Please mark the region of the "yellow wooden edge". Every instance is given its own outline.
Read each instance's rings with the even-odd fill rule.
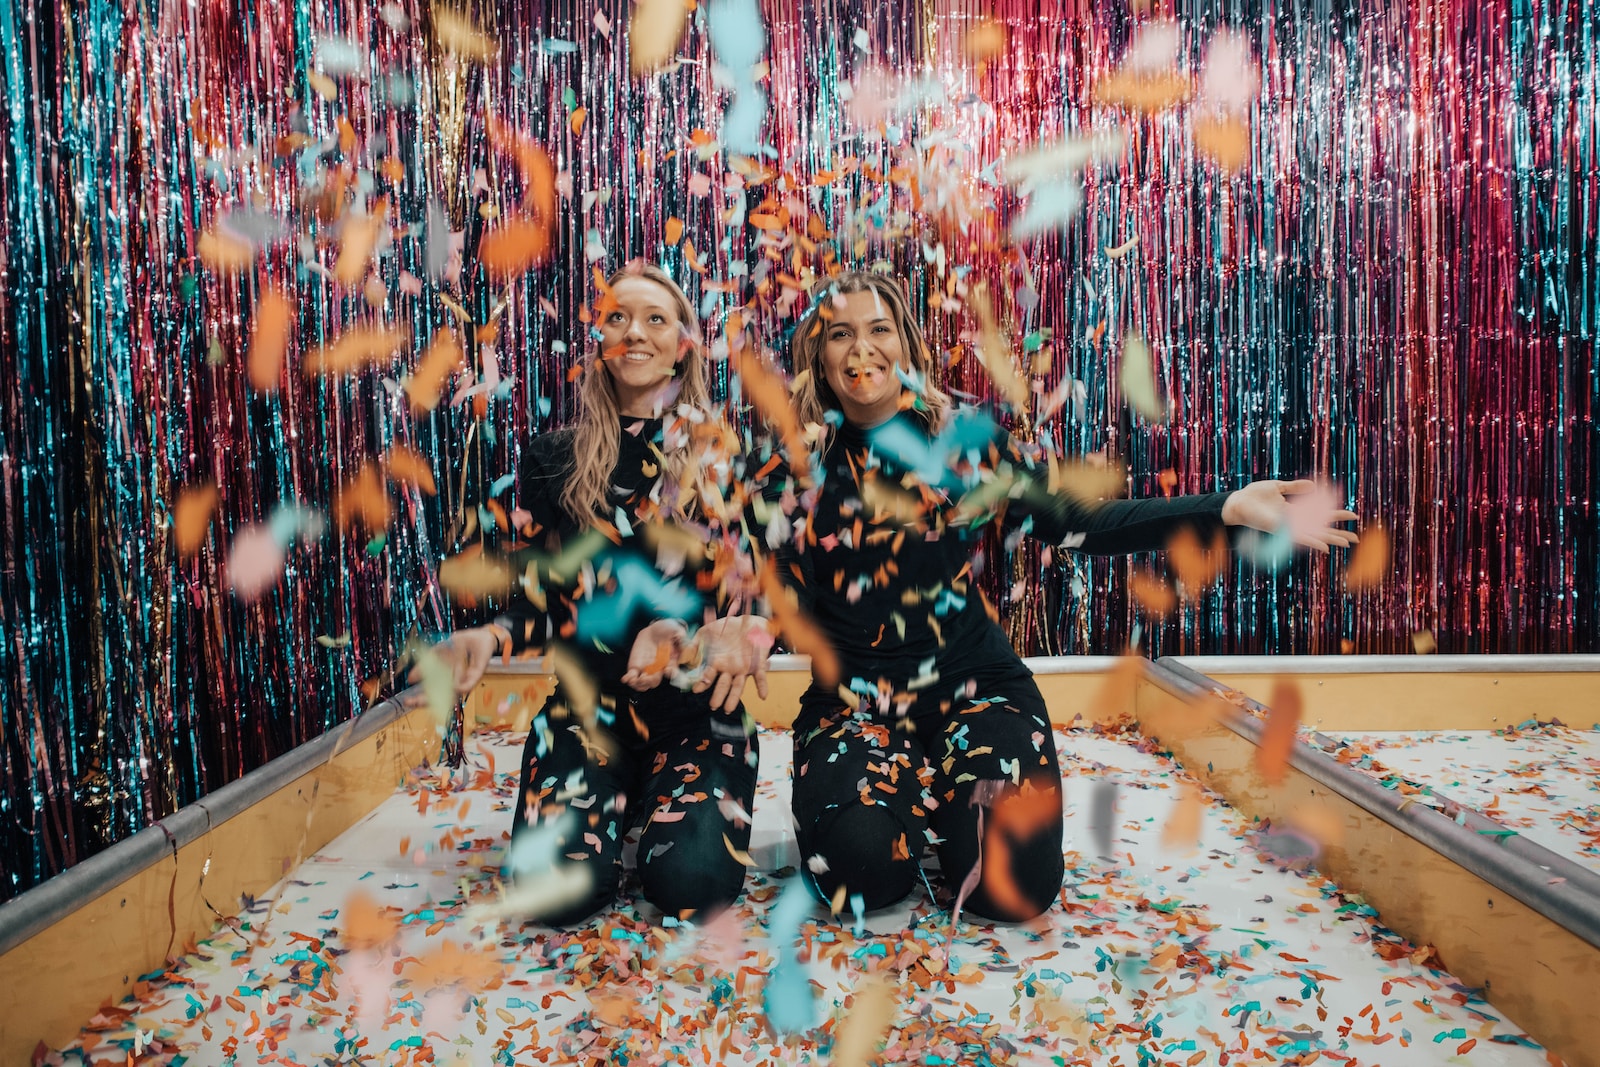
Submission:
[[[1300,819],[1310,826],[1342,829],[1342,843],[1328,843],[1316,866],[1346,891],[1360,893],[1379,913],[1382,923],[1418,945],[1434,945],[1444,965],[1466,985],[1483,988],[1487,999],[1530,1035],[1575,1067],[1600,1067],[1600,1013],[1575,1009],[1579,990],[1600,988],[1600,950],[1388,823],[1291,767],[1283,783],[1270,786],[1255,766],[1255,745],[1147,679],[1139,684],[1135,705],[1141,731],[1172,752],[1186,769],[1247,817],[1270,818],[1278,825]]]
[[[72,1040],[105,1002],[115,1002],[132,992],[138,976],[163,969],[169,956],[182,955],[186,943],[210,935],[218,918],[206,901],[224,915],[236,914],[242,893],[260,898],[301,858],[317,850],[365,816],[393,792],[411,768],[437,755],[438,731],[427,709],[419,709],[394,720],[300,777],[98,897],[86,901],[71,914],[0,956],[0,988],[10,993],[0,1017],[0,1064],[26,1064],[40,1040],[55,1048]]]
[[[1304,700],[1304,722],[1315,729],[1332,732],[1494,730],[1513,726],[1535,717],[1545,721],[1553,717],[1586,730],[1600,717],[1593,700],[1600,680],[1595,674],[1579,672],[1433,673],[1299,673],[1286,671],[1281,674],[1206,672],[1208,678],[1263,703],[1270,703],[1272,690],[1280,677],[1294,680]]]

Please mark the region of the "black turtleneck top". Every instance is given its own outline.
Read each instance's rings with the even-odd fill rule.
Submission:
[[[701,553],[682,554],[683,537],[703,548],[712,539],[709,532],[669,522],[677,537],[659,537],[669,510],[659,499],[663,486],[659,468],[664,419],[621,418],[618,457],[610,477],[607,502],[591,524],[581,524],[563,508],[560,497],[575,468],[575,433],[570,429],[537,435],[524,453],[516,502],[528,515],[514,525],[523,546],[510,553],[513,577],[520,585],[495,623],[510,631],[514,654],[559,641],[577,654],[587,672],[616,709],[630,701],[646,723],[712,714],[707,696],[689,693],[665,684],[643,694],[621,684],[634,638],[650,621],[671,617],[697,626],[709,602],[698,586],[711,567]],[[619,727],[627,717],[618,711]]]
[[[765,485],[769,542],[775,542],[779,573],[839,655],[843,687],[873,699],[884,716],[925,714],[960,696],[984,697],[990,686],[1027,672],[1003,631],[989,616],[973,580],[973,562],[983,530],[992,522],[1066,549],[1104,555],[1160,550],[1180,528],[1191,527],[1206,540],[1220,527],[1226,492],[1173,498],[1086,503],[1049,489],[1045,462],[980,415],[959,413],[936,439],[915,416],[904,414],[868,433],[846,423],[831,434],[820,462],[820,484],[802,492],[786,476]],[[814,681],[804,698],[795,729],[803,735],[845,705],[841,694]],[[783,501],[788,530],[769,527]]]

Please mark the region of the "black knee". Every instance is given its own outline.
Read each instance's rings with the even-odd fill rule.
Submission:
[[[719,836],[715,846],[721,855],[702,855],[678,842],[663,851],[649,840],[641,840],[637,870],[644,898],[667,916],[702,919],[725,909],[735,903],[743,889],[745,867],[729,853]]]
[[[847,899],[860,894],[865,910],[870,911],[896,903],[910,894],[916,884],[921,843],[909,841],[904,823],[886,806],[851,803],[823,812],[802,843],[810,877],[823,900],[831,902],[843,886]]]

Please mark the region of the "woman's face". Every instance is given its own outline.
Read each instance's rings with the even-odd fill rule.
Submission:
[[[891,315],[890,306],[873,291],[851,292],[832,298],[832,318],[822,321],[824,341],[821,358],[823,377],[837,397],[846,420],[860,427],[871,429],[897,414],[902,387],[895,371],[907,359],[900,333]]]
[[[655,399],[690,348],[673,294],[657,282],[645,277],[624,277],[611,288],[615,305],[601,315],[602,352],[601,356],[612,377],[621,414],[638,417],[655,415]]]

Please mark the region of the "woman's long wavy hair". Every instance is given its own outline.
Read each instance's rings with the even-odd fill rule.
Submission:
[[[611,476],[619,454],[620,407],[609,364],[597,350],[588,356],[580,382],[573,448],[574,467],[560,497],[563,509],[582,526],[593,525],[607,504]],[[659,266],[635,262],[613,273],[607,280],[608,288],[629,277],[643,277],[656,283],[670,294],[688,345],[677,368],[678,394],[662,414],[667,415],[673,408],[686,407],[697,412],[709,412],[710,402],[698,316],[682,288]],[[662,479],[681,487],[690,468],[690,433],[670,432],[664,434]],[[663,494],[663,500],[677,499],[680,511],[693,505],[694,493]]]
[[[952,407],[951,398],[933,383],[935,359],[913,314],[901,283],[890,275],[852,270],[836,276],[814,293],[811,306],[796,327],[790,341],[792,370],[796,377],[805,376],[794,397],[795,409],[802,425],[826,426],[826,411],[842,411],[842,406],[823,374],[823,356],[833,296],[860,292],[875,293],[897,329],[909,368],[923,383],[922,410],[910,409],[934,434],[941,430]]]

